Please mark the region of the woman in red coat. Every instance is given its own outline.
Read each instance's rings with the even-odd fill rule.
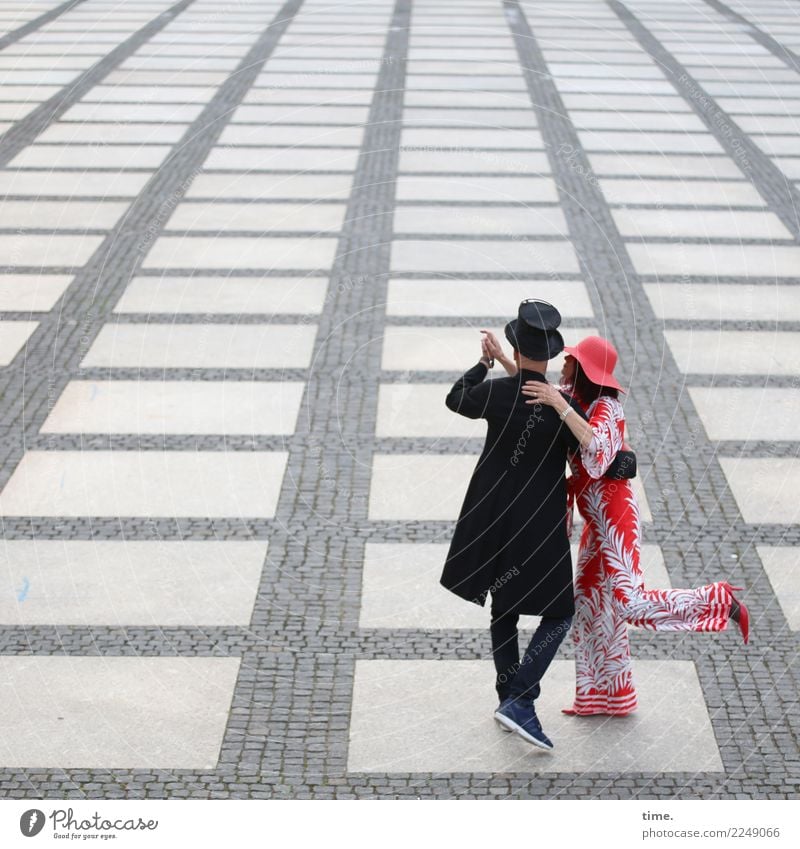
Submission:
[[[563,369],[561,390],[567,390],[587,413],[588,423],[575,414],[556,386],[527,382],[521,391],[531,399],[526,403],[550,405],[559,413],[581,444],[571,463],[570,489],[585,523],[581,537],[575,585],[576,607],[572,630],[576,651],[576,695],[573,707],[564,713],[583,715],[626,715],[637,708],[627,630],[628,624],[651,630],[678,631],[722,631],[732,618],[739,624],[745,644],[748,640],[749,620],[747,608],[734,597],[730,583],[718,582],[693,589],[645,590],[640,564],[640,521],[636,498],[629,480],[613,480],[603,476],[623,445],[624,411],[617,394],[623,390],[612,374],[618,354],[609,341],[593,335],[564,350],[568,355]]]

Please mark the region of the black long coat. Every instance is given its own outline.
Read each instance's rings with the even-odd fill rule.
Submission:
[[[574,614],[574,604],[571,555],[566,527],[566,495],[565,472],[567,455],[579,447],[576,439],[551,406],[525,404],[528,399],[519,392],[524,380],[546,381],[541,373],[523,370],[516,376],[485,381],[487,369],[480,363],[465,373],[454,385],[445,400],[449,409],[473,419],[484,418],[489,422],[485,446],[469,484],[441,579],[442,585],[463,598],[483,606],[490,591],[495,609],[525,614],[561,617]],[[577,414],[584,415],[573,402]]]

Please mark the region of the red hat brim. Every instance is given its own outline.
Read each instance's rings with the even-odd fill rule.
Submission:
[[[580,364],[584,372],[589,380],[598,385],[618,389],[619,391],[626,392],[613,375],[601,369],[596,368],[592,362],[585,362],[585,358],[582,359],[581,353],[577,346],[565,346],[563,350],[565,354],[573,356]]]

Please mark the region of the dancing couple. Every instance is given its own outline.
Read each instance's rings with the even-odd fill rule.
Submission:
[[[637,502],[630,481],[635,474],[635,456],[624,443],[624,410],[618,396],[622,389],[613,374],[618,355],[609,341],[593,335],[567,348],[558,329],[562,317],[553,305],[535,299],[522,302],[516,319],[507,324],[504,332],[513,350],[513,358],[506,357],[496,337],[483,330],[481,359],[456,382],[445,399],[449,410],[473,419],[487,419],[486,443],[469,484],[440,582],[460,597],[483,606],[491,594],[491,638],[499,706],[493,715],[502,728],[545,750],[553,748],[534,710],[541,680],[571,626],[575,645],[576,691],[574,704],[563,712],[572,715],[627,715],[637,708],[626,625],[665,631],[722,631],[733,619],[748,642],[749,611],[733,594],[739,588],[722,581],[693,589],[645,590],[640,564],[640,523]],[[569,539],[574,504],[585,521],[581,537],[574,587]],[[520,614],[542,617],[527,649],[520,658],[517,626]],[[548,361],[563,351],[567,353],[559,387],[550,385],[545,377]],[[508,377],[485,380],[496,359],[506,369]]]

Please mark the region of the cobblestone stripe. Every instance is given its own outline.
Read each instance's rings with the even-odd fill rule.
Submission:
[[[730,20],[745,25],[750,36],[793,70],[800,73],[800,57],[785,45],[781,43],[744,16],[719,0],[704,0],[707,4]]]
[[[714,98],[688,70],[647,28],[624,3],[617,0],[607,0],[607,4],[626,26],[642,47],[661,68],[676,90],[703,121],[716,139],[763,197],[768,205],[793,235],[796,240],[800,240],[800,192],[773,161],[742,131],[733,117],[720,107]]]
[[[0,471],[0,486],[4,486],[22,456],[26,436],[35,436],[66,383],[80,374],[79,363],[99,332],[129,280],[136,274],[148,250],[163,230],[167,220],[195,177],[227,122],[255,79],[303,0],[288,0],[242,59],[235,72],[228,77],[174,147],[172,154],[133,202],[125,215],[111,230],[87,263],[79,270],[60,301],[59,308],[43,315],[39,325],[22,351],[0,376],[0,396],[4,399],[3,424],[17,433]]]
[[[67,12],[71,11],[86,1],[84,0],[67,0],[67,1],[45,12],[14,30],[7,33],[0,38],[0,51],[23,38]]]
[[[180,0],[115,47],[102,59],[81,74],[61,90],[18,121],[0,138],[0,168],[4,167],[52,123],[56,121],[88,92],[134,53],[139,47],[159,32],[177,15],[188,7],[195,0]]]
[[[641,423],[630,438],[641,458],[651,511],[670,526],[670,536],[665,558],[675,587],[706,583],[712,575],[721,580],[735,562],[736,576],[745,580],[757,628],[764,639],[790,653],[796,641],[781,614],[773,614],[777,605],[754,547],[729,542],[731,529],[742,526],[742,518],[684,386],[684,380],[664,343],[662,333],[601,192],[579,138],[550,75],[543,54],[520,7],[512,0],[506,0],[505,6],[558,187],[569,230],[587,280],[601,335],[612,335],[627,373],[634,375],[625,403],[631,420]],[[771,743],[773,726],[759,699],[746,696],[747,683],[760,678],[784,716],[797,701],[788,676],[763,653],[744,654],[732,639],[708,644],[698,669],[727,777],[712,779],[722,792],[737,792],[734,776],[747,763],[746,773],[766,778],[770,775],[769,756],[781,754]],[[738,718],[730,716],[710,694],[731,689],[731,678],[741,707]],[[658,409],[669,411],[670,420],[653,416],[653,395],[659,398]],[[636,795],[643,799],[654,788],[643,781]],[[676,796],[688,789],[679,786]],[[696,786],[695,778],[686,787]]]
[[[288,783],[289,787],[345,780],[356,627],[360,602],[360,585],[373,448],[387,279],[389,271],[395,177],[399,155],[402,104],[411,0],[397,0],[391,15],[383,55],[319,325],[315,349],[296,434],[303,441],[292,445],[275,519],[283,533],[271,536],[269,555],[251,624],[257,633],[283,622],[295,660],[288,685],[275,681],[270,670],[260,668],[249,697],[250,715],[238,737],[227,737],[220,765],[238,763],[247,756],[246,740],[263,728],[264,718],[251,704],[278,704],[270,719],[270,730],[285,717],[294,731],[281,744],[263,750],[259,764],[264,783]],[[321,639],[315,650],[302,648]]]

